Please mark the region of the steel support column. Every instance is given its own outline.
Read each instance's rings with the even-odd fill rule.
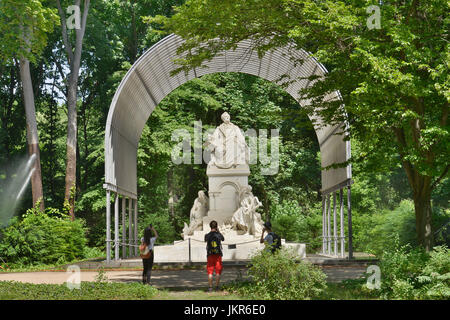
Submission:
[[[341,257],[344,258],[345,256],[345,247],[344,220],[344,211],[343,194],[343,190],[341,187],[340,192],[340,201],[339,199],[340,207],[340,232],[341,252]]]
[[[137,199],[135,199],[134,202],[134,242],[135,240],[134,255],[137,256],[138,254],[138,250],[137,246],[138,244],[138,225],[137,227],[138,219],[138,206]]]
[[[331,255],[331,196],[330,194],[326,197],[328,197],[327,216],[327,254]]]
[[[348,214],[348,250],[349,254],[348,257],[349,259],[353,259],[353,255],[352,238],[352,224],[351,205],[351,186],[348,186],[347,198]]]
[[[133,242],[132,223],[133,220],[132,215],[132,205],[133,199],[131,198],[129,198],[128,205],[128,238],[129,236],[128,242],[129,246],[128,247],[128,256],[126,257],[130,257],[134,254],[132,254],[132,250],[133,246],[132,247]]]
[[[336,192],[333,192],[333,231],[334,249],[334,255],[337,256],[338,254],[338,248],[337,229],[337,221],[336,202]]]
[[[114,237],[115,235],[114,242],[114,259],[116,262],[119,258],[119,195],[117,192],[115,197],[114,212]]]
[[[126,197],[124,196],[123,195],[121,204],[122,206],[122,235],[121,239],[122,245],[122,258],[125,259],[126,257],[126,237],[127,239],[126,230]]]
[[[326,204],[327,204],[326,200],[326,196],[322,195],[322,253],[325,254],[326,252],[326,211]]]
[[[108,189],[106,192],[106,249],[107,262],[108,264],[111,260],[111,217],[110,196],[110,192]]]

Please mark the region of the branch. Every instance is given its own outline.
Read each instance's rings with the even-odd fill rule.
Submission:
[[[431,186],[431,190],[435,188],[440,181],[446,176],[449,170],[450,166],[450,164],[448,165],[447,165],[442,174],[433,182]]]
[[[62,34],[64,45],[65,46],[68,58],[69,65],[71,65],[71,64],[73,60],[73,54],[72,47],[69,41],[67,32],[66,19],[65,14],[61,6],[60,0],[57,0],[57,4],[58,10],[60,16],[61,24]]]
[[[80,29],[76,30],[76,41],[75,46],[74,61],[74,65],[71,65],[71,72],[78,72],[78,70],[73,70],[79,68],[80,60],[81,59],[82,45],[85,32],[88,13],[89,10],[90,0],[85,0],[84,3],[83,14]],[[78,6],[79,4],[79,0],[77,2]]]
[[[85,33],[86,26],[88,13],[89,10],[90,0],[85,0],[84,2],[83,15],[81,23],[81,38],[83,38]]]

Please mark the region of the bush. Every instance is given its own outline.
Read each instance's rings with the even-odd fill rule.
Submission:
[[[313,208],[309,215],[302,213],[302,209],[296,201],[284,201],[281,203],[275,204],[271,212],[271,220],[274,231],[287,241],[307,243],[306,247],[308,252],[315,252],[322,246],[321,232],[322,224],[321,207]]]
[[[383,298],[388,299],[450,299],[450,253],[448,248],[443,246],[434,248],[429,254],[418,248],[413,249],[408,245],[400,245],[397,239],[393,246],[384,252],[380,260],[381,277],[382,277],[380,293]]]
[[[326,285],[326,276],[320,269],[305,261],[299,260],[294,252],[286,248],[282,248],[273,254],[265,250],[261,251],[252,258],[248,273],[253,281],[237,290],[241,293],[255,299],[270,299],[285,300],[290,299],[294,300],[307,299],[311,299],[320,296]]]
[[[66,215],[62,214],[56,209],[47,209],[44,213],[38,209],[34,208],[28,210],[21,220],[15,218],[9,226],[1,231],[2,237],[0,244],[0,256],[11,264],[31,265],[40,264],[52,264],[69,262],[79,258],[83,258],[86,251],[86,231],[83,220],[77,219],[73,221]]]
[[[387,246],[394,242],[394,238],[398,237],[400,245],[404,245],[408,244],[412,246],[417,246],[415,223],[414,205],[411,200],[402,200],[398,207],[393,210],[384,210],[378,213],[372,214],[359,214],[355,212],[353,216],[353,222],[355,250],[370,252],[376,255],[381,255]]]

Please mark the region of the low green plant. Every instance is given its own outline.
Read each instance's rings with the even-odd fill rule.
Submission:
[[[326,286],[326,275],[317,267],[306,261],[300,260],[296,254],[291,250],[287,248],[283,248],[272,254],[270,251],[263,250],[256,254],[252,259],[248,271],[251,281],[235,283],[233,289],[242,295],[254,299],[279,300],[292,300],[313,299],[321,295]]]
[[[69,289],[66,284],[34,284],[9,281],[2,281],[0,284],[0,300],[126,300],[149,299],[154,298],[158,291],[155,287],[150,286],[139,283],[113,283],[101,282],[103,283],[81,281],[80,289]]]
[[[322,222],[321,207],[316,207],[312,208],[306,213],[299,205],[297,201],[283,201],[280,203],[276,203],[271,211],[271,221],[273,226],[273,230],[288,242],[298,242],[307,243],[306,248],[309,253],[315,252],[322,246],[321,232]]]
[[[95,281],[98,283],[102,283],[107,282],[108,278],[105,271],[104,267],[100,267],[98,270],[98,272],[95,278]]]
[[[1,231],[2,235],[0,243],[0,256],[7,261],[10,266],[16,265],[59,264],[72,261],[76,259],[84,258],[86,247],[86,228],[83,220],[79,219],[72,221],[69,216],[62,214],[56,209],[48,209],[43,212],[36,207],[28,210],[22,219],[15,218],[9,226]]]
[[[397,239],[392,247],[387,249],[380,259],[381,281],[380,296],[385,299],[450,299],[450,253],[448,248],[444,246],[435,247],[430,253],[426,253],[422,248],[413,248],[409,245],[400,245]]]

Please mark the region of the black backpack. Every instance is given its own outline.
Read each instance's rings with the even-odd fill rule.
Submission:
[[[281,249],[281,237],[273,232],[270,232],[269,235],[271,235],[273,240],[271,247],[271,251],[273,254],[276,250]]]
[[[213,232],[211,233],[210,233],[207,239],[207,255],[218,255],[216,254],[222,255],[222,249],[221,240],[218,233],[217,232]]]

